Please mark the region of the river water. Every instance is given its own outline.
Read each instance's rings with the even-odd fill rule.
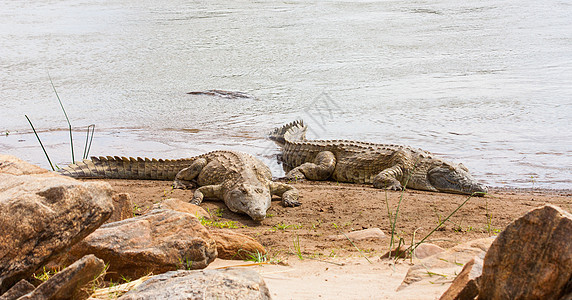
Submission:
[[[234,149],[252,153],[271,165],[275,176],[283,175],[274,158],[279,149],[264,137],[274,127],[302,118],[309,126],[308,138],[358,140],[409,145],[427,150],[453,161],[464,163],[478,179],[490,186],[571,189],[572,185],[572,4],[569,0],[469,1],[444,0],[428,1],[270,1],[106,0],[0,0],[0,153],[12,154],[45,167],[49,165],[24,115],[31,119],[54,164],[63,165],[71,160],[66,120],[50,82],[50,76],[74,128],[75,156],[80,158],[84,149],[85,129],[90,124],[97,125],[90,154],[178,158],[218,149]],[[185,93],[213,89],[247,92],[253,99],[234,99]]]

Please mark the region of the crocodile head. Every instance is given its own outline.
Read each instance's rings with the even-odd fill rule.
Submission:
[[[254,221],[261,221],[265,219],[267,210],[270,206],[271,202],[271,195],[269,189],[260,186],[245,184],[238,184],[228,191],[225,196],[225,201],[230,210],[234,212],[238,212],[248,214]]]
[[[444,162],[431,168],[427,171],[427,178],[431,186],[440,192],[464,194],[469,194],[478,193],[478,195],[482,195],[487,192],[487,188],[476,181],[470,174],[467,168],[461,164],[455,164],[447,162]]]

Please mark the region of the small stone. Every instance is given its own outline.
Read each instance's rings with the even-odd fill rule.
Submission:
[[[436,245],[428,243],[424,243],[418,246],[413,252],[414,254],[414,258],[419,259],[424,259],[431,256],[445,251],[444,249]],[[393,259],[399,255],[399,258],[410,258],[409,245],[402,245],[398,249],[397,247],[381,256],[382,259],[389,258],[390,252]]]
[[[494,240],[494,238],[485,238],[474,240],[467,242],[420,260],[413,266],[408,271],[402,283],[397,290],[400,291],[406,288],[413,288],[417,285],[441,283],[445,283],[459,274],[463,267],[462,266],[471,260],[474,256],[483,255]]]
[[[410,256],[408,252],[409,245],[405,244],[404,245],[398,246],[397,246],[391,250],[390,250],[385,253],[380,257],[381,259],[392,258],[399,258],[403,259],[406,258],[410,258]]]
[[[153,209],[169,209],[182,212],[188,213],[197,217],[203,217],[207,219],[211,219],[209,213],[199,206],[191,203],[182,201],[176,198],[170,198],[154,205]]]
[[[347,240],[348,238],[353,241],[368,240],[380,240],[386,237],[385,233],[379,228],[370,228],[366,229],[355,231],[344,234],[334,235],[327,237],[331,240]]]
[[[446,250],[436,245],[429,243],[423,243],[416,248],[414,252],[414,257],[418,259],[424,259],[426,258],[442,252]]]
[[[209,229],[210,234],[216,242],[218,258],[230,260],[247,260],[258,255],[266,255],[266,250],[261,244],[251,237],[226,229]]]

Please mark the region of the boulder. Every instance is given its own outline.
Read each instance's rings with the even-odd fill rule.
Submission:
[[[62,176],[22,161],[14,156],[0,155],[0,227],[3,231],[0,235],[0,295],[22,279],[28,278],[36,270],[60,253],[90,234],[109,218],[113,210],[111,197],[112,189],[108,183],[98,182],[84,183],[68,177]]]
[[[18,299],[20,300],[37,299],[74,299],[79,300],[84,299],[88,299],[90,295],[90,291],[89,284],[105,272],[105,264],[103,260],[99,259],[93,255],[87,255],[61,271],[57,273],[41,284],[32,292]]]
[[[123,220],[134,217],[133,212],[133,206],[130,195],[127,193],[117,193],[113,194],[112,198],[114,209],[113,213],[106,223],[110,223]]]
[[[406,288],[413,288],[417,285],[431,285],[435,283],[445,283],[449,282],[457,276],[465,264],[471,260],[475,256],[484,255],[494,240],[494,236],[490,238],[484,238],[475,240],[461,244],[434,255],[428,257],[424,259],[416,261],[414,266],[409,269],[402,283],[397,290],[400,291]],[[445,291],[441,290],[439,295]]]
[[[152,277],[139,286],[138,288],[127,293],[118,299],[124,300],[155,299],[242,299],[246,300],[255,299],[271,299],[269,291],[263,279],[258,272],[249,269],[231,268],[226,269],[186,271],[173,271]]]
[[[353,231],[345,234],[335,235],[327,237],[331,240],[347,240],[348,238],[353,241],[368,240],[380,240],[386,237],[385,233],[379,228],[370,228],[361,230]]]
[[[171,210],[153,210],[144,215],[117,222],[105,224],[71,249],[69,258],[81,257],[88,254],[93,254],[110,264],[106,278],[115,280],[124,277],[135,279],[150,273],[158,274],[176,269],[203,269],[216,258],[217,254],[215,242],[209,233],[196,217],[190,214]]]
[[[170,198],[154,205],[153,209],[169,209],[182,212],[188,213],[193,215],[197,217],[203,217],[210,220],[210,216],[208,212],[200,206],[174,198]]]
[[[479,299],[561,299],[572,292],[572,215],[558,207],[547,205],[531,211],[508,225],[492,244],[484,259],[482,275],[480,281]]]
[[[31,292],[35,289],[35,286],[23,279],[13,286],[5,293],[0,296],[0,300],[15,300]]]
[[[482,257],[484,257],[484,252],[483,255],[476,256],[467,263],[465,265],[462,270],[453,281],[451,285],[445,293],[440,298],[440,300],[454,300],[475,299],[479,292],[479,283],[478,281],[482,273],[483,262]]]
[[[251,237],[233,231],[228,229],[221,229],[209,228],[209,231],[214,240],[215,240],[218,254],[218,258],[230,260],[247,260],[253,256],[266,254],[266,250],[261,244]]]

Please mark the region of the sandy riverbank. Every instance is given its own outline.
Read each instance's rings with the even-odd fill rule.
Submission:
[[[387,261],[378,259],[380,255],[387,251],[389,244],[390,224],[386,205],[394,212],[402,193],[393,191],[387,192],[362,185],[327,182],[294,183],[300,191],[302,206],[294,208],[283,208],[277,198],[268,211],[269,217],[258,224],[245,216],[232,213],[220,201],[205,201],[201,206],[212,211],[222,209],[221,221],[234,221],[239,228],[232,229],[252,236],[262,243],[268,251],[267,259],[281,264],[255,267],[265,278],[275,299],[366,299],[392,299],[396,297],[407,299],[433,299],[446,289],[447,285],[432,285],[399,293],[395,292],[409,267],[407,261],[391,267]],[[533,208],[549,203],[572,212],[572,190],[514,190],[493,188],[487,196],[471,199],[440,229],[429,238],[430,242],[446,248],[471,240],[495,235],[513,220]],[[404,192],[396,227],[397,234],[408,242],[414,233],[417,241],[428,233],[444,218],[465,200],[468,196],[408,190]],[[141,214],[153,204],[167,198],[191,199],[192,191],[171,189],[169,181],[154,181],[108,180],[117,192],[129,193],[134,204]],[[348,239],[332,240],[331,236],[369,228],[379,228],[387,235],[383,239],[354,241],[355,247]],[[229,264],[223,261],[210,267]],[[301,254],[305,259],[300,260],[297,254]],[[370,263],[362,256],[368,256]]]

